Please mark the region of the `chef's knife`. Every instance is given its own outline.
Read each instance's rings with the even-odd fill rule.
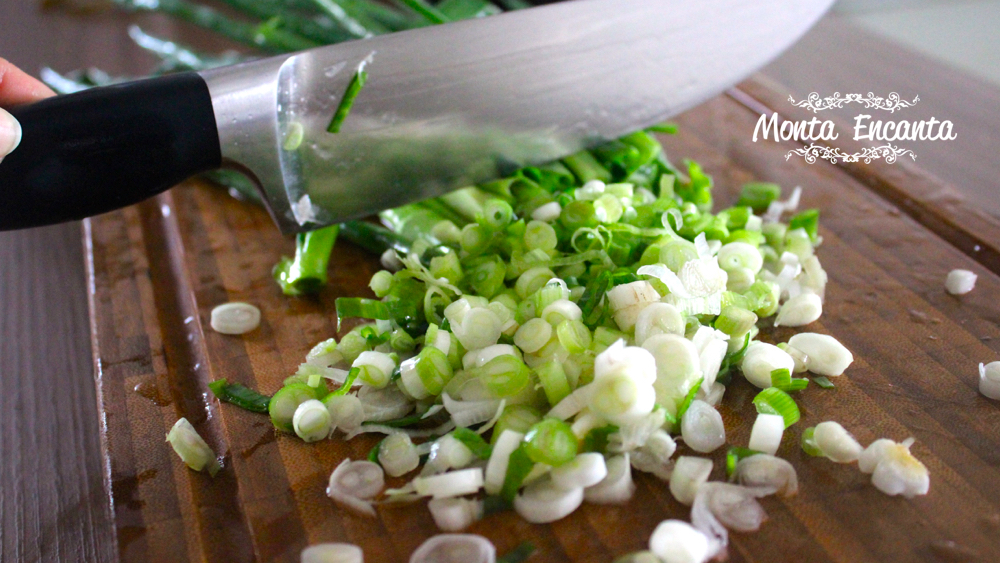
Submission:
[[[800,37],[826,10],[833,0],[575,0],[483,18],[395,33],[197,73],[185,73],[90,90],[13,109],[23,128],[22,145],[0,163],[0,229],[14,229],[82,218],[138,202],[200,172],[224,166],[241,170],[255,181],[281,231],[296,232],[357,217],[496,177],[517,167],[552,160],[664,120],[715,95],[769,61]],[[368,78],[337,134],[326,129],[355,73],[363,64]]]

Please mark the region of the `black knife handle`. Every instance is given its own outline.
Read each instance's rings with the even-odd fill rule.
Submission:
[[[94,89],[49,99],[9,110],[21,123],[23,134],[20,146],[0,162],[0,230],[18,229],[78,219],[117,209],[150,197],[197,173],[221,166],[220,146],[210,93],[204,79],[196,73],[184,73]]]

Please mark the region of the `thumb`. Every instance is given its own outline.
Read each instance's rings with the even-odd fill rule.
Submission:
[[[22,132],[21,126],[18,122],[11,114],[0,108],[0,159],[11,153],[19,144],[21,140]]]

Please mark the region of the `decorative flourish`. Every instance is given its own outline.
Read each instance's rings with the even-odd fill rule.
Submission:
[[[860,152],[852,154],[845,153],[840,149],[815,144],[811,144],[805,147],[789,151],[786,155],[786,161],[793,155],[802,156],[808,164],[813,164],[819,159],[823,159],[835,164],[840,160],[846,163],[863,161],[868,164],[877,159],[883,158],[887,164],[893,164],[900,156],[909,155],[915,162],[916,156],[911,150],[893,146],[889,144],[877,147],[865,148]]]
[[[901,99],[898,93],[892,92],[884,98],[876,96],[870,91],[866,96],[856,93],[850,93],[843,97],[839,92],[835,92],[832,96],[822,97],[816,92],[812,92],[803,100],[796,101],[789,95],[789,102],[798,107],[802,107],[814,112],[835,108],[843,108],[844,103],[863,103],[866,109],[876,109],[885,110],[893,113],[898,109],[911,107],[919,103],[919,96],[915,97],[912,102]]]

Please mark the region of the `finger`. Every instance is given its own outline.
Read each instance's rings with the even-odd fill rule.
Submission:
[[[0,108],[0,160],[14,150],[20,142],[22,133],[20,125],[14,117],[4,110]]]
[[[5,59],[0,58],[0,107],[8,107],[31,102],[54,95],[54,92],[38,80],[25,73]]]

